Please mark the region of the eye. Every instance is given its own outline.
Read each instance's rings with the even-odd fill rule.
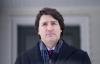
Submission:
[[[50,24],[54,25],[57,25],[57,22],[53,22]]]
[[[46,22],[42,24],[42,26],[46,26],[48,24]]]

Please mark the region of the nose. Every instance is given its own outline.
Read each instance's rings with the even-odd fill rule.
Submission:
[[[54,27],[50,24],[47,26],[47,30],[49,31],[52,31]]]

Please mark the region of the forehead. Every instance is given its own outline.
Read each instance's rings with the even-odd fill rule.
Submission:
[[[42,15],[40,19],[40,22],[50,22],[48,21],[53,22],[57,22],[59,21],[50,15]]]

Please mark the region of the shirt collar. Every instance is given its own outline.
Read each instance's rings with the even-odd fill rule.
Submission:
[[[46,48],[49,50],[47,51],[51,50],[55,50],[55,47],[51,48]]]

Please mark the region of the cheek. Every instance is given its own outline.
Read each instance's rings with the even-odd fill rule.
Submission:
[[[60,29],[58,32],[57,30],[57,34],[60,35],[61,33]]]
[[[60,30],[56,33],[58,33],[58,36],[60,36],[62,31],[63,30]]]
[[[38,32],[39,35],[44,35],[45,33],[45,31],[44,30],[40,28]]]
[[[56,32],[61,33],[62,31],[60,27],[58,28],[56,28]]]

